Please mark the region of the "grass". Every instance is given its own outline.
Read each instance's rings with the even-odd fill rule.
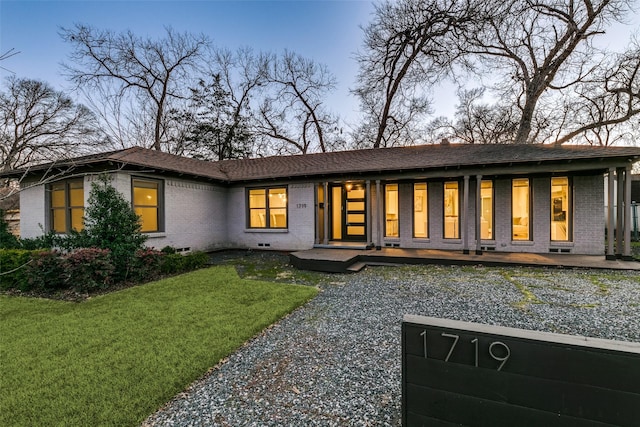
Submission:
[[[317,288],[240,279],[232,266],[218,266],[93,298],[83,303],[77,303],[0,295],[0,426],[32,426],[139,425],[143,420],[253,336],[317,294]]]

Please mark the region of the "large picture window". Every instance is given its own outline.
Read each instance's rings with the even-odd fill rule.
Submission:
[[[413,188],[413,216],[414,220],[413,233],[413,237],[418,238],[429,238],[428,227],[428,200],[427,183],[414,183]]]
[[[399,237],[399,209],[398,188],[398,184],[385,184],[385,217],[386,221],[385,236],[390,237]]]
[[[162,231],[162,201],[161,182],[157,180],[134,178],[132,183],[133,187],[133,209],[140,219],[141,227],[141,232],[155,232]]]
[[[50,191],[50,229],[57,233],[67,233],[72,230],[81,231],[84,226],[83,222],[84,210],[84,192],[83,179],[77,180],[70,180],[58,182],[50,185],[49,189]]]
[[[261,188],[248,190],[248,228],[287,228],[287,187],[277,187],[275,188]]]
[[[444,239],[457,239],[460,237],[459,228],[459,183],[455,181],[444,183]]]
[[[551,180],[551,241],[571,241],[571,220],[572,216],[571,201],[571,189],[570,182],[568,177],[553,177]]]
[[[531,199],[530,182],[529,178],[521,178],[512,180],[512,240],[531,240],[531,216],[530,203]]]
[[[481,239],[488,240],[493,240],[494,208],[494,195],[493,182],[490,180],[481,180],[481,228],[480,226],[481,233]]]

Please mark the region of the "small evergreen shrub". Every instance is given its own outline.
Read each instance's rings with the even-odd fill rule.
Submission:
[[[28,284],[26,270],[32,258],[32,252],[30,251],[17,249],[5,249],[0,251],[0,289],[16,289],[27,290]]]
[[[79,292],[107,288],[111,282],[115,268],[111,260],[110,252],[108,249],[92,248],[81,248],[63,256],[66,260],[67,273],[65,278],[66,282],[66,287],[71,288]]]

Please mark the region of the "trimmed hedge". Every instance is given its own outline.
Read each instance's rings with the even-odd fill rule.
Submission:
[[[5,249],[0,251],[0,289],[4,290],[9,289],[14,289],[27,290],[27,280],[26,269],[30,262],[31,262],[34,251],[15,249]]]
[[[69,289],[79,292],[85,292],[105,288],[118,282],[118,278],[122,276],[117,274],[112,254],[108,249],[90,248],[80,248],[67,253],[63,253],[55,250],[0,250],[0,289],[38,290],[48,292]],[[183,255],[150,249],[138,250],[130,263],[128,281],[141,282],[153,280],[165,275],[181,273],[204,267],[208,264],[208,255],[203,252],[195,252]]]

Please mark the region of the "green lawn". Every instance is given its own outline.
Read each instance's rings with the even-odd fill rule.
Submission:
[[[98,297],[79,303],[17,297],[0,296],[0,426],[41,426],[136,425],[254,335],[316,295],[317,288],[240,279],[232,266],[225,266],[206,269]]]

